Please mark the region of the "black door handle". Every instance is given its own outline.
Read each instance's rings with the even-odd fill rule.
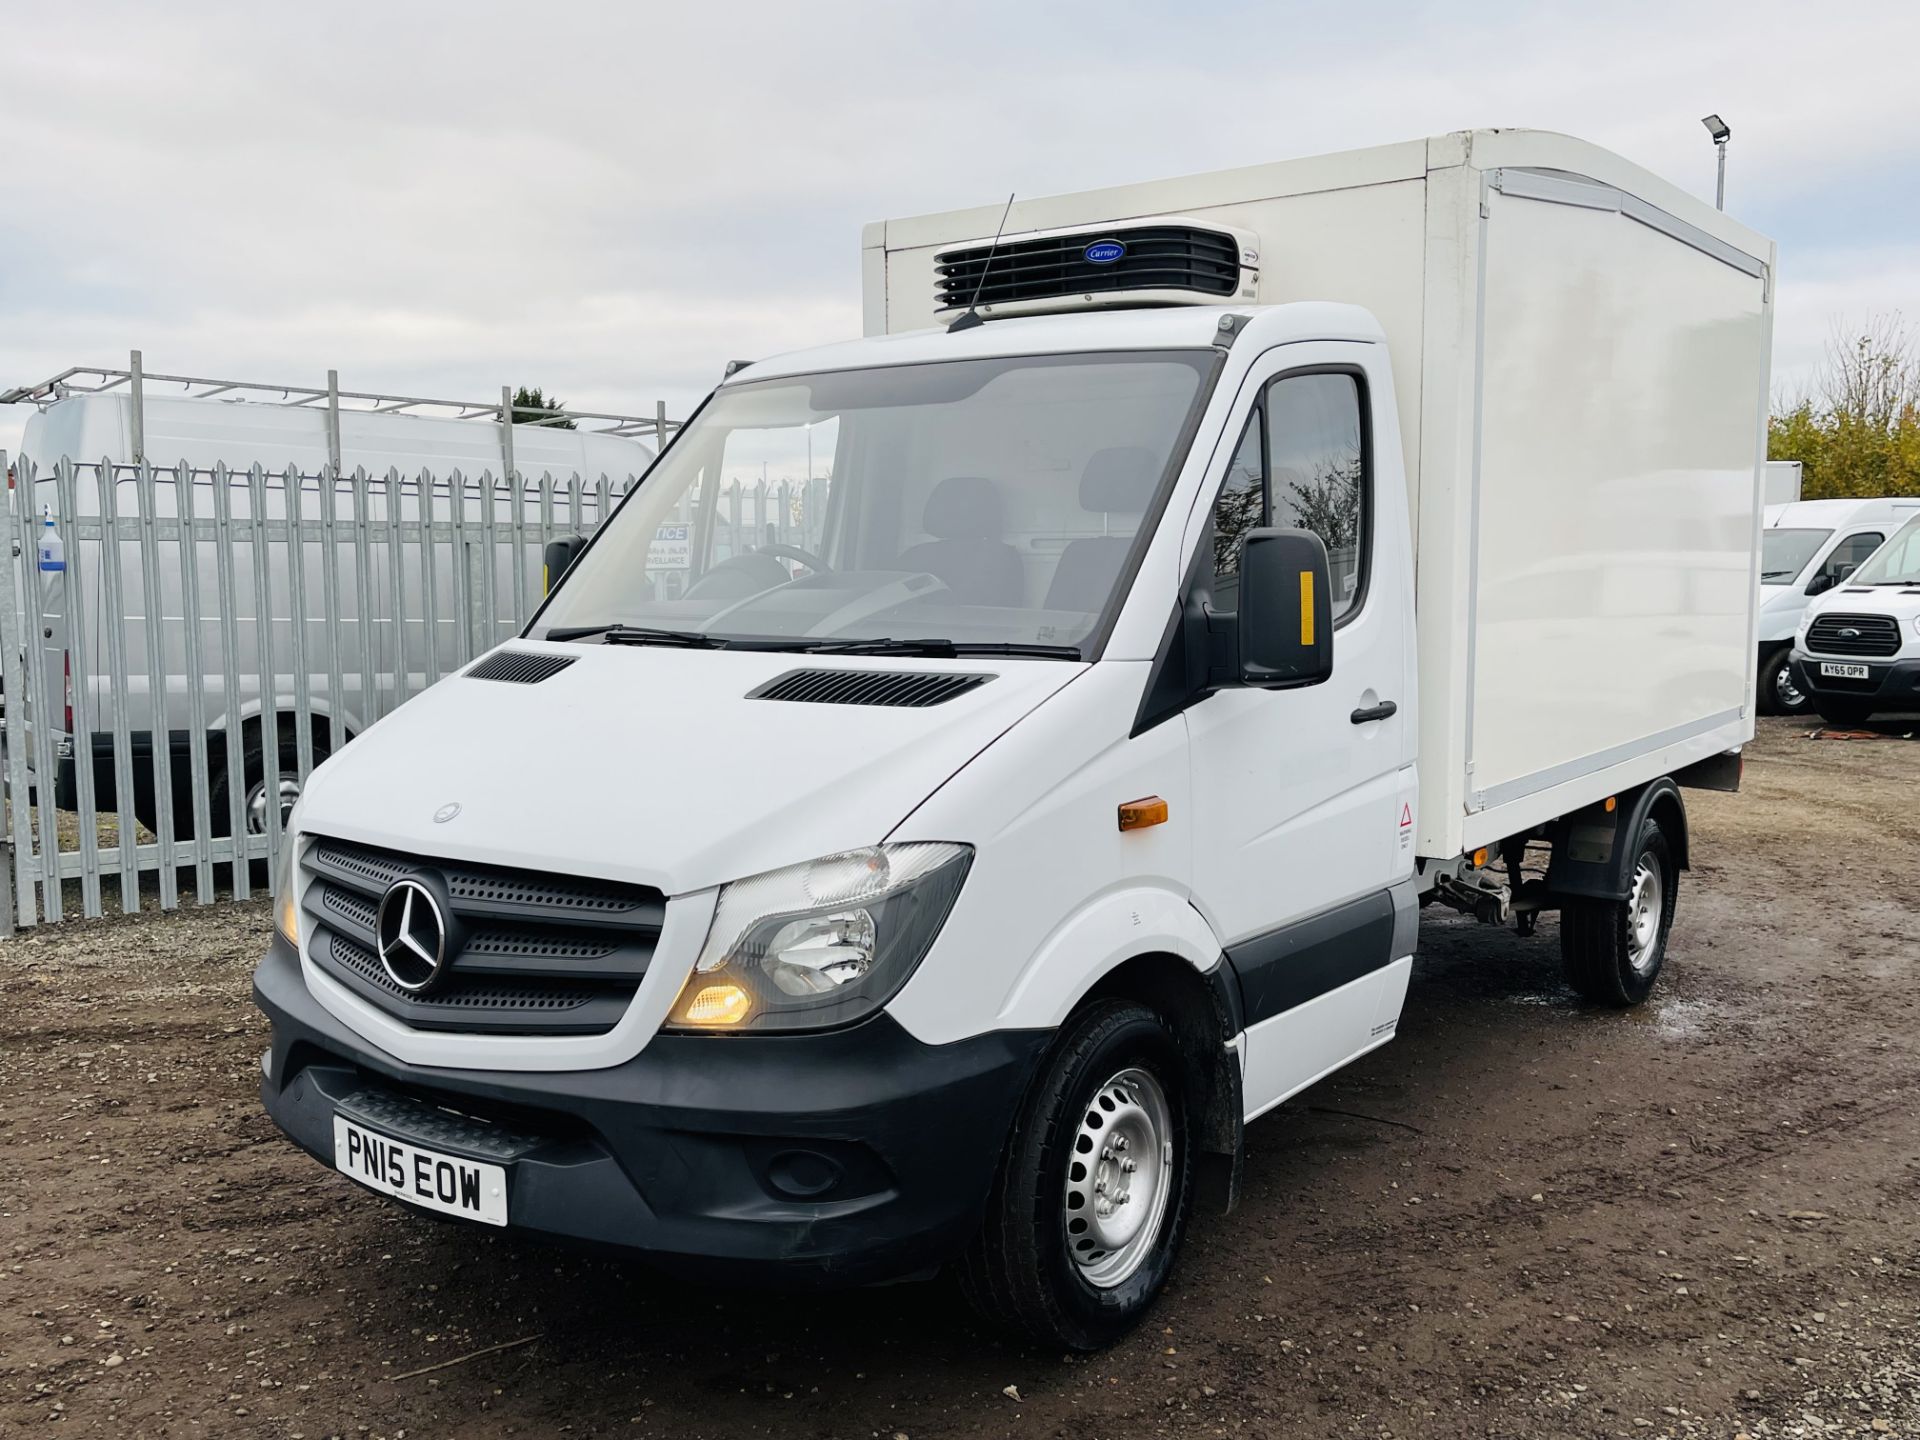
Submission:
[[[1386,719],[1397,713],[1397,704],[1392,701],[1384,701],[1372,707],[1357,708],[1351,712],[1350,719],[1351,723],[1358,725]]]

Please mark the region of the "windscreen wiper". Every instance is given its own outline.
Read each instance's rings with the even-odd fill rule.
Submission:
[[[544,638],[550,641],[563,642],[599,637],[604,644],[658,645],[692,648],[724,648],[727,642],[717,637],[701,632],[633,626],[616,623],[608,625],[557,628],[548,632]]]
[[[866,655],[911,655],[935,658],[953,658],[969,655],[1005,655],[1080,660],[1082,656],[1078,647],[1020,642],[957,642],[942,638],[883,638],[818,642],[804,647],[804,653]]]

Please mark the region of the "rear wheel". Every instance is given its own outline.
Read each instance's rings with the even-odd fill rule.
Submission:
[[[1679,873],[1667,837],[1656,819],[1644,820],[1637,835],[1627,897],[1623,900],[1570,898],[1563,907],[1560,925],[1563,964],[1568,982],[1587,1000],[1622,1008],[1638,1005],[1648,997],[1662,967],[1678,894]]]
[[[1791,645],[1781,645],[1762,658],[1759,679],[1759,701],[1762,712],[1783,715],[1798,715],[1807,713],[1813,709],[1813,698],[1795,682],[1790,665]]]
[[[1831,725],[1842,726],[1855,726],[1866,722],[1874,712],[1872,706],[1863,702],[1847,700],[1823,695],[1814,700],[1813,704],[1824,721]]]
[[[1188,1216],[1191,1173],[1192,1100],[1173,1035],[1157,1013],[1132,1001],[1110,1000],[1095,1003],[1071,1021],[1017,1116],[983,1226],[966,1256],[960,1282],[971,1304],[989,1321],[1043,1344],[1085,1351],[1107,1346],[1137,1323],[1158,1293],[1172,1268]]]

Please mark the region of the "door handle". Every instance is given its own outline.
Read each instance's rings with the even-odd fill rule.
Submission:
[[[1357,725],[1388,719],[1397,713],[1397,704],[1392,701],[1384,701],[1373,706],[1358,708],[1350,713],[1350,722]]]

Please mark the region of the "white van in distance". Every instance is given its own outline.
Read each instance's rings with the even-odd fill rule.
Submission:
[[[982,1313],[1047,1345],[1100,1347],[1140,1318],[1174,1265],[1202,1155],[1237,1157],[1246,1124],[1396,1033],[1426,901],[1525,929],[1554,909],[1567,979],[1600,1005],[1640,1003],[1660,975],[1690,845],[1680,784],[1734,788],[1751,714],[1773,245],[1619,158],[1559,135],[1481,132],[1018,206],[968,211],[870,226],[864,256],[868,338],[736,367],[584,551],[522,636],[407,704],[318,771],[291,820],[276,938],[255,979],[273,1034],[261,1095],[288,1136],[353,1179],[423,1209],[627,1250],[700,1276],[850,1285],[955,1266]],[[833,459],[820,542],[708,559],[714,497],[732,474],[812,447]],[[649,539],[677,506],[694,516],[689,584],[657,585]],[[529,733],[568,737],[531,757],[500,741]]]
[[[1856,725],[1881,712],[1920,713],[1920,512],[1910,504],[1910,517],[1875,552],[1833,588],[1809,604],[1800,622],[1791,660],[1794,681],[1810,697],[1813,708],[1832,725]]]
[[[1794,679],[1790,664],[1794,643],[1811,602],[1844,583],[1905,519],[1920,514],[1920,498],[1832,499],[1767,505],[1761,541],[1758,697],[1761,712],[1792,715],[1814,710],[1813,696]]]

